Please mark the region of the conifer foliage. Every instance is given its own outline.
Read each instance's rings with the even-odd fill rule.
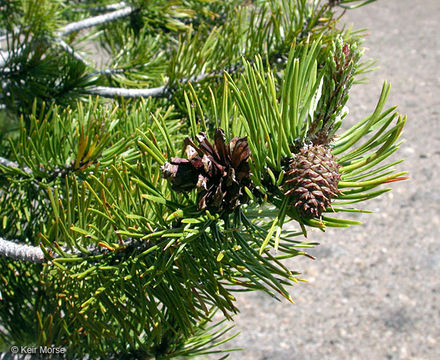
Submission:
[[[288,286],[301,281],[300,274],[285,266],[283,259],[307,255],[307,249],[316,245],[307,239],[308,228],[347,227],[360,223],[349,218],[350,213],[368,212],[355,206],[390,190],[380,186],[406,177],[392,168],[400,162],[387,160],[400,146],[399,140],[406,118],[385,105],[391,87],[385,82],[373,113],[350,127],[344,125],[350,88],[370,70],[373,62],[363,59],[362,34],[338,24],[342,12],[367,4],[372,0],[279,0],[259,1],[230,0],[122,1],[13,0],[0,2],[0,127],[0,351],[8,352],[11,346],[64,348],[66,358],[168,359],[226,352],[217,346],[227,340],[236,308],[234,294],[239,291],[261,291],[293,302]]]

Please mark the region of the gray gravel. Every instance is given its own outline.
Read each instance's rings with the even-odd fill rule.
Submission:
[[[349,121],[355,122],[372,112],[384,79],[392,83],[392,91],[388,105],[399,105],[399,111],[408,115],[403,144],[398,155],[407,159],[398,169],[410,171],[411,180],[392,184],[393,191],[363,205],[376,213],[359,216],[364,225],[347,229],[330,229],[324,234],[316,231],[309,238],[322,244],[311,252],[317,259],[296,259],[288,264],[291,268],[301,271],[308,283],[296,285],[291,290],[297,304],[279,303],[263,293],[239,294],[237,304],[242,313],[235,318],[236,329],[243,332],[228,345],[246,348],[242,352],[232,353],[230,359],[275,360],[300,359],[440,359],[440,129],[439,123],[440,103],[440,0],[380,0],[375,3],[347,14],[344,21],[355,24],[355,28],[370,28],[365,45],[369,49],[367,56],[378,59],[379,70],[371,74],[369,85],[357,85],[351,92]]]

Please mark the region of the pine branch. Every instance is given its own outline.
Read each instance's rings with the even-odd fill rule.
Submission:
[[[0,157],[0,165],[1,165],[12,168],[19,168],[19,166],[17,163],[4,158]],[[25,166],[22,170],[28,174],[32,174],[32,170],[30,168],[26,167]]]
[[[340,6],[341,8],[348,9],[355,9],[366,5],[376,1],[377,0],[329,0],[329,5],[333,7],[336,6]],[[354,5],[349,5],[352,4]]]
[[[120,97],[129,98],[152,97],[162,97],[166,95],[167,91],[167,86],[164,85],[159,87],[146,89],[132,89],[120,88],[108,87],[100,86],[92,87],[86,90],[86,93],[94,95],[98,95],[102,97],[110,98],[120,96]]]
[[[71,23],[65,26],[58,32],[59,36],[66,36],[72,33],[88,28],[99,25],[116,20],[129,15],[136,9],[130,6],[121,7],[125,5],[125,2],[121,2],[119,3],[102,7],[92,8],[92,10],[103,11],[114,10],[112,12],[81,20],[81,21]],[[11,36],[10,32],[0,36],[0,42],[7,40]],[[20,27],[15,27],[12,34],[16,35],[20,34]]]
[[[5,29],[5,34],[0,36],[0,43],[2,43],[2,42],[7,40],[10,36],[11,34],[7,32],[6,31]],[[18,35],[20,32],[20,28],[17,26],[16,25],[13,29],[13,34]]]
[[[124,17],[128,16],[135,11],[135,7],[128,6],[126,7],[106,14],[100,15],[69,24],[63,27],[59,33],[60,36],[66,36],[72,33],[85,29],[92,27],[110,22]]]
[[[18,244],[14,242],[6,240],[0,237],[0,255],[8,257],[17,260],[35,263],[43,263],[45,259],[44,254],[40,247]]]
[[[218,308],[228,320],[237,312],[231,291],[265,291],[274,297],[277,293],[292,301],[286,287],[300,278],[281,263],[282,259],[306,254],[303,249],[317,244],[303,242],[307,227],[349,226],[358,222],[324,215],[335,211],[364,212],[345,205],[371,198],[386,190],[369,191],[382,184],[403,179],[402,173],[394,173],[390,163],[368,171],[394,152],[404,121],[390,110],[383,110],[388,87],[374,113],[339,137],[334,144],[325,143],[325,154],[333,153],[331,162],[319,157],[319,163],[333,167],[328,182],[341,174],[334,191],[344,190],[325,199],[316,198],[326,209],[306,217],[288,192],[293,189],[292,159],[302,148],[305,162],[312,151],[303,146],[319,109],[327,110],[321,78],[332,75],[325,63],[336,60],[328,54],[338,33],[328,1],[265,2],[259,12],[260,1],[250,12],[234,10],[216,0],[208,8],[190,0],[162,16],[163,7],[156,5],[132,20],[135,2],[79,4],[72,10],[87,19],[59,27],[57,19],[40,30],[38,26],[51,5],[32,10],[36,32],[24,28],[8,42],[11,57],[2,69],[6,79],[19,84],[10,97],[11,102],[40,96],[43,102],[17,109],[28,121],[11,141],[15,162],[0,157],[0,176],[3,172],[2,213],[4,232],[0,233],[0,255],[13,272],[5,272],[5,301],[13,305],[0,310],[0,337],[6,345],[27,338],[49,344],[64,343],[72,357],[78,357],[85,346],[91,358],[202,356],[211,352],[223,330],[213,331],[207,326],[212,319],[210,310]],[[100,41],[113,56],[111,68],[99,70],[70,59],[70,55],[86,63],[72,48],[71,37],[102,23],[108,29]],[[176,158],[182,149],[188,158],[175,161],[186,171],[177,172],[172,185],[181,186],[182,192],[172,188],[161,177],[161,165]],[[89,97],[83,94],[128,98],[163,97],[163,101],[133,101],[118,104]],[[179,28],[194,11],[194,31],[178,38],[173,30],[167,33],[166,26]],[[38,61],[44,62],[33,71],[37,80],[17,82],[12,71],[25,70]],[[114,19],[118,22],[148,20],[144,30],[134,36],[128,27],[115,28]],[[215,210],[221,194],[227,211],[199,211],[198,195]],[[55,87],[64,97],[49,108],[43,103]],[[298,231],[284,231],[282,225],[289,219],[298,220]],[[193,188],[214,181],[216,193]],[[341,32],[345,43],[356,43],[356,34]],[[41,264],[47,264],[51,271],[43,280],[40,275]],[[226,131],[217,131],[212,143],[207,140],[217,124]],[[327,174],[322,174],[324,180],[313,179],[315,185],[324,189]],[[348,6],[371,0],[338,0]],[[188,146],[187,134],[204,146]],[[333,108],[340,109],[339,98],[329,96]],[[219,15],[208,19],[208,12],[196,17],[200,8]],[[76,106],[66,107],[69,98],[80,98]],[[200,85],[182,95],[188,83]],[[33,289],[17,301],[22,289]],[[155,28],[166,31],[156,40]],[[192,173],[184,167],[193,159]],[[224,164],[230,171],[215,173]],[[32,276],[16,276],[26,269]],[[216,86],[226,75],[225,86]],[[275,256],[268,249],[273,247],[279,251]],[[94,83],[99,75],[103,83]]]
[[[10,57],[11,57],[12,53],[13,52],[4,51],[0,51],[0,68],[4,67]],[[7,70],[8,69],[3,69],[3,71]]]
[[[61,46],[61,48],[71,55],[76,59],[82,62],[87,65],[89,65],[87,61],[79,55],[66,43],[61,39],[59,37],[68,35],[74,32],[113,21],[129,15],[135,10],[133,7],[128,6],[121,9],[105,14],[93,17],[69,24],[63,27],[59,33],[58,31],[59,36],[52,39]],[[10,52],[0,52],[0,67],[3,67],[11,56],[13,54]],[[6,34],[1,37],[2,40],[7,39],[11,34]]]
[[[78,60],[87,66],[90,66],[89,62],[81,56],[69,45],[63,40],[60,38],[53,38],[53,41],[56,43],[65,51],[75,59]]]
[[[87,66],[91,66],[89,62],[81,56],[69,45],[65,41],[58,37],[53,37],[55,38],[50,39],[59,45],[61,49],[65,51],[75,59],[80,61]],[[15,51],[4,51],[0,52],[0,68],[4,67],[8,61],[12,56],[20,56],[22,53],[22,49],[18,49]],[[6,67],[3,71],[7,72],[8,70]],[[47,39],[48,43],[50,40]]]
[[[100,75],[111,76],[117,74],[122,74],[128,70],[124,69],[117,68],[115,69],[108,69],[98,70],[87,75],[87,77],[99,76]]]
[[[38,355],[23,354],[17,353],[19,354],[12,354],[9,352],[4,352],[0,354],[0,360],[31,360],[39,358],[36,356]]]
[[[112,98],[118,96],[126,98],[158,97],[166,97],[169,93],[169,85],[164,85],[159,87],[144,89],[123,88],[109,87],[100,86],[92,87],[86,89],[86,94],[98,95],[102,97]],[[181,85],[189,82],[196,82],[201,81],[207,77],[216,75],[218,73],[212,73],[208,74],[202,74],[194,76],[189,79],[184,79],[180,81]],[[105,70],[103,74],[110,75],[115,73],[119,73],[122,71],[110,70]],[[101,74],[101,72],[93,74]]]
[[[13,241],[4,239],[0,236],[0,256],[6,257],[25,262],[37,263],[41,263],[45,261],[45,257],[44,253],[39,246],[20,244],[15,240]],[[86,247],[87,253],[81,251],[77,249],[71,249],[64,246],[60,248],[62,252],[69,256],[76,256],[84,258],[97,255],[102,254],[102,250],[99,247],[97,248],[91,245]],[[123,243],[126,251],[133,251],[134,248],[140,253],[152,245],[137,242],[135,238],[124,238]],[[53,259],[60,258],[58,253],[53,252],[51,255]]]

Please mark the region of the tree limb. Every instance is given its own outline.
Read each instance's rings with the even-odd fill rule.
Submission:
[[[81,56],[69,45],[63,40],[59,37],[54,37],[56,38],[50,38],[45,40],[49,42],[51,40],[60,46],[60,48],[67,52],[70,55],[75,59],[80,61],[86,65],[87,66],[91,66],[89,62]],[[11,51],[0,51],[0,68],[4,67],[9,59],[13,56],[14,56],[14,52],[13,50]],[[15,51],[16,55],[17,56],[21,55],[22,51],[22,49],[17,49],[19,50]],[[7,67],[6,69],[2,69],[2,70],[7,72],[8,71]]]
[[[14,241],[6,240],[0,237],[0,256],[8,257],[19,261],[35,263],[42,263],[46,261],[45,255],[39,246],[35,246],[19,244]],[[89,254],[85,254],[77,250],[69,251],[66,247],[62,247],[62,250],[69,253],[69,254],[84,257],[97,255],[102,253],[101,249],[90,246],[87,248],[90,252]],[[140,251],[144,251],[148,244],[144,243],[139,244],[134,238],[128,238],[124,240],[124,242],[128,249],[136,248]],[[59,258],[57,253],[51,254],[52,258]]]
[[[29,168],[25,166],[24,168],[20,168],[18,164],[15,162],[9,160],[2,157],[0,157],[0,165],[11,168],[19,168],[28,174],[32,174],[32,170]]]
[[[106,14],[100,15],[69,24],[63,27],[59,33],[60,36],[65,36],[78,31],[98,25],[113,21],[127,16],[131,14],[135,9],[134,7],[128,6],[118,10],[114,11]]]
[[[111,98],[120,96],[126,98],[153,97],[165,97],[168,93],[168,85],[158,87],[145,89],[137,89],[109,87],[100,86],[92,87],[86,89],[86,93],[96,95],[103,97]],[[196,76],[193,76],[189,79],[184,79],[180,81],[180,83],[197,82],[202,80],[209,76],[215,75],[215,73],[211,73],[209,74],[200,74]]]
[[[115,68],[117,69],[110,69],[98,70],[94,72],[87,75],[87,77],[91,77],[99,75],[105,75],[109,76],[117,74],[122,74],[127,71],[125,70],[127,69],[119,69]]]
[[[35,263],[43,263],[45,259],[44,254],[40,247],[18,244],[14,242],[6,240],[0,237],[0,255],[12,258],[17,260]]]
[[[56,43],[65,51],[75,59],[78,60],[87,66],[91,66],[88,61],[81,56],[69,45],[63,40],[60,38],[53,38],[54,42]]]
[[[72,33],[88,28],[110,22],[129,15],[136,9],[130,6],[128,6],[121,9],[105,14],[92,17],[76,22],[71,23],[63,27],[58,33],[58,37],[66,36]],[[79,55],[66,43],[61,39],[56,37],[52,39],[57,43],[67,52],[75,58],[81,61],[87,65],[89,65],[87,61]],[[11,55],[11,52],[5,51],[0,53],[0,67],[4,66]],[[7,34],[2,36],[2,40],[4,37],[6,40],[9,35]],[[116,4],[116,6],[121,4],[122,3]]]
[[[92,17],[76,22],[71,23],[65,26],[58,32],[58,36],[65,36],[78,31],[91,27],[113,21],[126,16],[130,15],[136,8],[130,6],[126,6],[121,9],[121,6],[125,5],[124,1],[119,3],[100,8],[101,10],[105,9],[109,10],[118,9],[116,10],[105,14]],[[74,53],[73,49],[62,40],[58,38],[54,38],[55,42],[59,43],[64,50],[73,55]],[[1,55],[3,59],[3,66],[6,62],[10,55],[9,51],[3,52],[2,50]],[[5,34],[0,37],[0,42],[7,40],[10,34]],[[15,35],[20,33],[20,29],[16,26],[13,31]],[[84,61],[82,58],[75,54],[75,57],[79,60]]]
[[[100,96],[109,98],[118,97],[130,98],[149,97],[161,97],[165,95],[167,91],[167,86],[162,86],[154,88],[144,89],[135,89],[117,88],[111,87],[97,86],[86,89],[86,93]]]

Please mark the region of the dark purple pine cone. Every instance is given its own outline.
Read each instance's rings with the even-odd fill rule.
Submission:
[[[220,211],[224,210],[231,211],[248,200],[244,187],[250,184],[250,171],[248,161],[250,151],[246,137],[241,138],[235,137],[226,145],[223,129],[217,129],[214,139],[214,146],[209,142],[204,133],[199,133],[196,137],[199,144],[198,147],[189,137],[185,139],[185,150],[187,159],[173,158],[162,166],[162,172],[164,177],[171,182],[173,189],[180,192],[187,191],[197,188],[199,192],[197,201],[199,210]]]

